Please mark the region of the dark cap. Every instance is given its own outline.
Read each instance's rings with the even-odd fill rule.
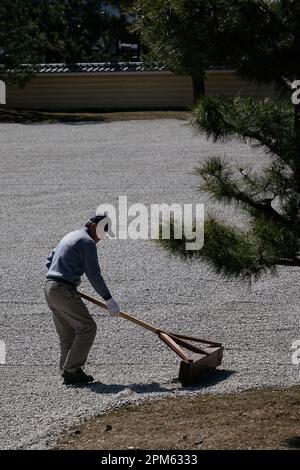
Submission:
[[[104,214],[95,215],[97,214],[93,215],[90,219],[90,221],[97,224],[99,222],[107,217],[107,216],[108,215]]]
[[[108,217],[106,213],[104,214],[97,214],[93,215],[90,219],[90,222],[97,224],[101,221],[107,218]],[[108,231],[108,224],[107,222],[104,228],[103,227],[105,233],[106,232]]]

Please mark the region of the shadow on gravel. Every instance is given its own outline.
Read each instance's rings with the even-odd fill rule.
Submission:
[[[169,386],[165,387],[161,384],[156,382],[145,384],[106,384],[95,381],[96,382],[85,384],[75,385],[69,386],[73,388],[87,388],[94,393],[103,394],[116,394],[126,389],[132,390],[134,392],[139,394],[164,392],[162,393],[169,393],[173,390]],[[199,379],[199,382],[190,386],[181,386],[180,390],[201,389],[210,387],[229,378],[236,371],[224,370],[215,370],[211,372],[208,372]],[[176,378],[169,383],[179,385],[179,380]]]
[[[295,436],[295,437],[287,439],[286,444],[289,448],[294,449],[300,449],[300,436]]]
[[[162,387],[160,383],[140,384],[104,384],[100,382],[95,381],[95,382],[88,384],[77,385],[73,385],[72,387],[81,388],[87,388],[91,391],[95,393],[104,394],[116,394],[126,389],[130,389],[136,393],[149,393],[166,392],[170,392],[170,389]]]
[[[199,382],[196,383],[192,385],[181,387],[184,389],[202,389],[210,387],[215,385],[222,381],[226,380],[230,377],[235,373],[235,371],[229,370],[214,370],[208,372],[204,375],[199,378]]]
[[[15,123],[28,125],[35,124],[55,124],[59,123],[72,124],[97,124],[107,122],[108,118],[102,114],[94,115],[96,114],[87,115],[90,113],[70,113],[48,112],[28,110],[16,110],[0,107],[0,123]]]

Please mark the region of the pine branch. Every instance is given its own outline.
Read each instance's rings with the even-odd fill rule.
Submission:
[[[287,163],[293,162],[294,154],[293,149],[298,141],[293,131],[294,114],[293,107],[288,103],[283,102],[279,104],[270,100],[262,102],[256,102],[249,98],[225,98],[205,97],[199,104],[194,113],[194,117],[191,122],[196,132],[206,134],[207,138],[211,138],[215,141],[229,141],[237,138],[254,146],[266,148],[269,154],[273,155]]]
[[[182,239],[174,239],[174,224],[170,223],[170,229],[171,237],[167,240],[160,238],[159,242],[169,253],[178,255],[184,259],[200,259],[206,262],[213,267],[216,272],[231,277],[239,277],[245,279],[257,279],[264,273],[269,272],[274,273],[277,265],[300,267],[299,248],[299,239],[295,241],[293,232],[287,232],[287,229],[280,229],[263,219],[256,221],[253,228],[247,231],[241,230],[235,227],[229,226],[222,222],[212,217],[205,221],[205,243],[202,249],[197,251],[186,250],[185,243],[188,241],[182,233]]]
[[[243,186],[242,182],[235,179],[233,174],[228,165],[218,157],[214,157],[207,161],[205,165],[196,169],[196,173],[200,175],[203,180],[203,182],[200,187],[201,190],[208,192],[217,200],[223,202],[240,204],[251,210],[253,214],[257,213],[281,225],[286,224],[287,220],[273,208],[271,204],[273,198],[268,198],[259,200],[255,200],[252,195],[242,190]]]

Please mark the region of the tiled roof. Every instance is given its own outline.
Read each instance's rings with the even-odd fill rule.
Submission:
[[[37,64],[32,66],[24,64],[18,67],[23,70],[29,69],[35,73],[48,73],[46,74],[59,73],[63,74],[72,73],[91,73],[126,72],[143,72],[147,71],[152,72],[166,71],[167,67],[156,65],[146,65],[141,62],[120,62],[113,63],[83,63],[65,64],[61,63],[53,64]]]
[[[57,74],[80,73],[94,73],[129,72],[161,72],[168,71],[168,67],[154,64],[152,65],[147,65],[142,62],[119,62],[113,63],[83,63],[65,64],[61,63],[55,64],[37,64],[32,66],[24,64],[18,67],[18,71],[31,71],[35,73]],[[226,67],[208,67],[208,70],[214,70],[219,71],[229,69]],[[11,72],[13,70],[7,70],[7,72]],[[16,70],[14,67],[14,73]]]
[[[140,62],[121,62],[117,63],[87,63],[65,64],[42,64],[38,66],[38,73],[93,73],[122,72],[126,72],[163,71],[167,70],[166,67],[156,65],[152,66],[148,66]]]

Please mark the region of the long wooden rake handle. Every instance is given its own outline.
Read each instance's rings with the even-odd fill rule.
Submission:
[[[203,342],[209,344],[210,346],[215,345],[221,345],[220,343],[212,342],[210,341],[184,335],[179,335],[162,330],[131,315],[125,312],[120,311],[120,316],[158,335],[158,337],[182,359],[188,363],[192,363],[195,361],[190,358],[182,348],[183,347],[188,350],[193,352],[202,353],[204,356],[208,356],[208,352],[199,347],[190,344],[185,340],[189,340],[199,342]],[[107,305],[103,302],[88,295],[81,292],[78,292],[82,298],[87,300],[107,310]]]
[[[153,332],[154,333],[159,335],[162,331],[162,330],[137,318],[125,312],[121,311],[120,312],[120,316],[144,328]],[[80,296],[85,299],[107,310],[107,304],[103,302],[88,295],[81,292],[79,292]]]
[[[177,353],[181,358],[187,362],[192,362],[181,348],[162,330],[135,317],[125,312],[120,311],[120,316],[146,329],[151,331],[159,336],[159,337],[163,342]],[[107,310],[107,305],[103,302],[88,295],[81,292],[79,292],[80,296],[85,299]]]

